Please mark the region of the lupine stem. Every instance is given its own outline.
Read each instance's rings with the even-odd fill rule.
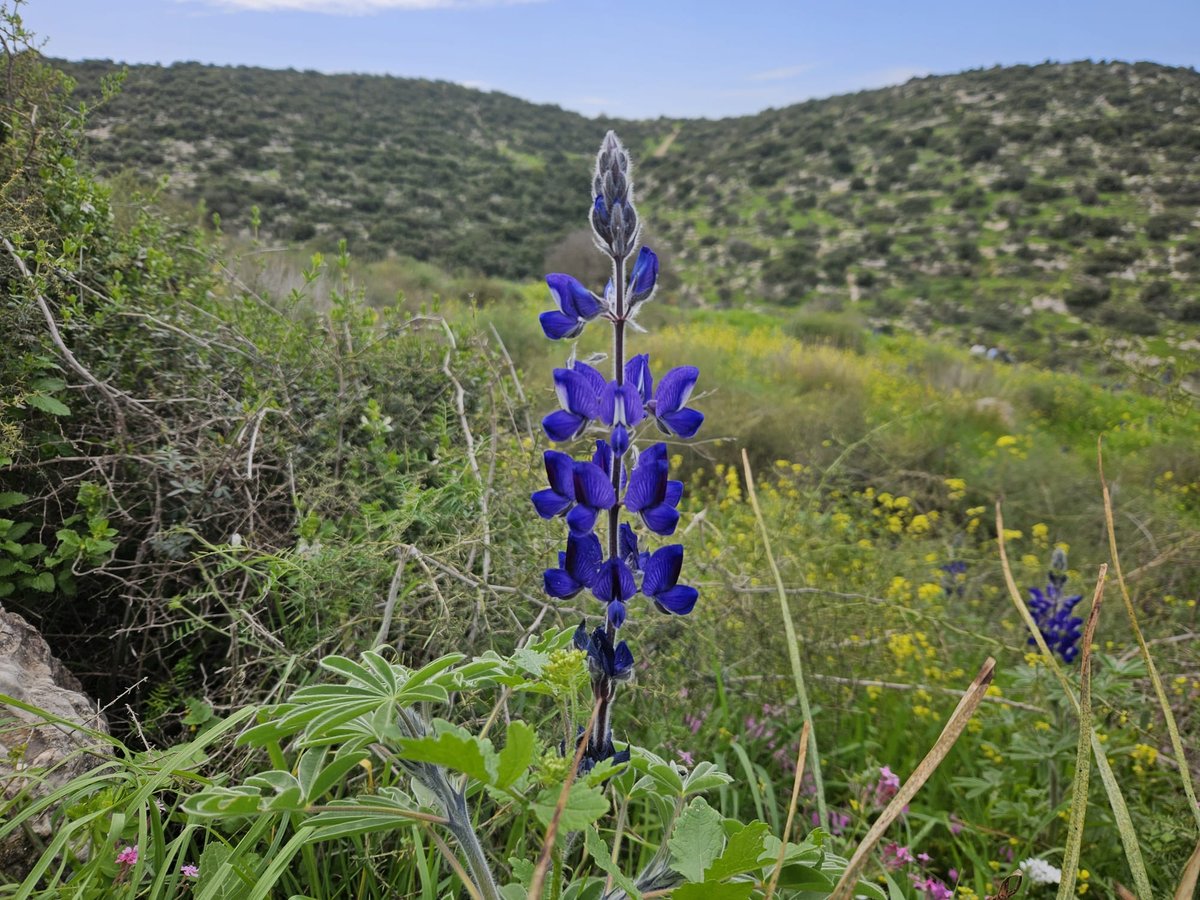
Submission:
[[[614,257],[614,272],[615,304],[613,319],[613,361],[614,379],[618,385],[623,385],[624,381],[625,294],[624,257]],[[608,551],[610,559],[619,555],[619,530],[620,502],[608,510]],[[621,485],[620,483],[621,459],[612,451],[611,479],[614,492],[619,498]],[[616,629],[611,618],[606,620],[606,629],[609,639],[615,641]]]

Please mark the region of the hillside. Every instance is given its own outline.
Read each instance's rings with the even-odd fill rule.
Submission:
[[[571,263],[570,236],[583,225],[576,198],[598,134],[614,126],[636,151],[649,232],[682,280],[671,293],[682,301],[720,306],[769,303],[853,314],[878,326],[952,332],[963,341],[1014,346],[1048,364],[1091,357],[1104,337],[1127,361],[1172,377],[1200,345],[1200,241],[1193,229],[1200,201],[1200,74],[1146,63],[1075,63],[992,69],[914,80],[903,86],[814,101],[739,119],[636,122],[592,120],[560,109],[440,82],[184,64],[132,67],[120,96],[94,113],[90,154],[103,170],[171,175],[172,189],[220,214],[229,230],[247,229],[250,204],[261,206],[263,234],[322,245],[346,235],[354,252],[371,258],[394,254],[513,279],[538,277],[548,252],[559,266]],[[111,63],[62,64],[89,97]]]

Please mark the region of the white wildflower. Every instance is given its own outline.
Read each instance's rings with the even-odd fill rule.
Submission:
[[[1048,862],[1038,858],[1029,858],[1022,861],[1018,866],[1024,875],[1034,884],[1060,884],[1062,873],[1060,869]]]

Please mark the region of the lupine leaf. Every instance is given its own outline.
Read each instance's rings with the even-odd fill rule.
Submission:
[[[517,719],[509,723],[505,746],[499,754],[495,786],[506,789],[521,777],[532,763],[536,745],[535,731],[527,724]]]
[[[764,839],[768,832],[768,826],[761,822],[751,822],[729,836],[725,850],[705,872],[705,881],[717,881],[738,875],[761,870],[765,864],[760,861],[764,848]]]
[[[438,733],[420,738],[408,738],[400,742],[400,756],[406,759],[437,764],[463,773],[485,784],[494,785],[497,778],[498,758],[489,739],[477,737],[463,728],[439,721],[436,725]]]
[[[585,783],[576,781],[570,788],[567,802],[560,819],[558,828],[560,834],[583,829],[607,813],[609,806],[609,802],[600,789],[591,787]],[[542,824],[548,826],[553,816],[561,791],[561,787],[553,786],[542,790],[534,803],[534,810]]]
[[[690,794],[701,793],[723,786],[732,782],[732,777],[723,772],[713,763],[703,760],[694,767],[683,782],[681,790],[685,796]]]
[[[668,844],[672,855],[671,868],[693,882],[702,882],[706,870],[721,854],[724,844],[724,832],[721,816],[701,798],[695,798],[679,817]]]
[[[607,844],[594,828],[589,827],[585,833],[585,847],[595,864],[634,900],[640,900],[641,894],[633,880],[624,874],[617,863],[612,860],[611,850]]]

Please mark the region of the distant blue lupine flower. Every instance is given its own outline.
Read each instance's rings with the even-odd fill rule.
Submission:
[[[1044,590],[1030,587],[1030,610],[1042,635],[1052,652],[1057,652],[1067,664],[1072,662],[1079,653],[1078,643],[1082,636],[1083,619],[1071,615],[1074,608],[1082,599],[1082,595],[1064,596],[1063,587],[1068,578],[1066,553],[1057,548],[1053,553],[1047,584]],[[1032,635],[1028,640],[1029,645],[1037,644]]]
[[[693,390],[699,375],[699,370],[693,366],[683,366],[671,370],[660,380],[651,406],[651,410],[660,429],[665,433],[685,438],[693,437],[703,422],[705,416],[697,410],[685,406]]]
[[[544,332],[549,339],[556,340],[577,337],[583,330],[586,324],[600,314],[603,308],[601,300],[576,279],[570,275],[556,273],[545,276],[551,295],[558,309],[542,313],[539,319]]]
[[[556,368],[553,373],[555,388],[562,409],[545,417],[542,423],[544,431],[551,440],[557,442],[566,442],[581,436],[592,420],[599,416],[600,397],[606,385],[605,379],[593,368],[584,363],[576,361],[571,368]]]
[[[691,612],[698,598],[698,592],[695,588],[677,583],[681,572],[684,550],[683,546],[679,544],[665,546],[654,552],[645,563],[642,587],[642,593],[653,600],[661,612],[685,615]]]
[[[665,536],[673,534],[680,517],[677,507],[682,495],[683,487],[682,482],[670,480],[668,476],[669,468],[666,445],[660,442],[651,446],[641,453],[631,474],[624,499],[624,508],[639,515],[647,528],[657,534]]]
[[[965,591],[964,580],[959,577],[965,575],[968,567],[966,562],[962,560],[954,560],[949,563],[939,567],[943,574],[941,585],[946,594],[961,597]]]
[[[601,467],[592,462],[576,461],[573,465],[573,488],[575,505],[567,514],[567,521],[572,533],[583,533],[592,531],[599,512],[610,509],[616,504],[616,495],[609,478]]]
[[[595,534],[569,534],[566,552],[559,552],[559,568],[545,570],[544,575],[544,586],[547,594],[560,599],[571,599],[594,581],[603,557],[600,543]]]
[[[606,616],[617,630],[624,624],[627,611],[626,605],[638,591],[634,576],[628,564],[619,555],[605,560],[601,565],[591,585],[592,594],[606,605]]]

